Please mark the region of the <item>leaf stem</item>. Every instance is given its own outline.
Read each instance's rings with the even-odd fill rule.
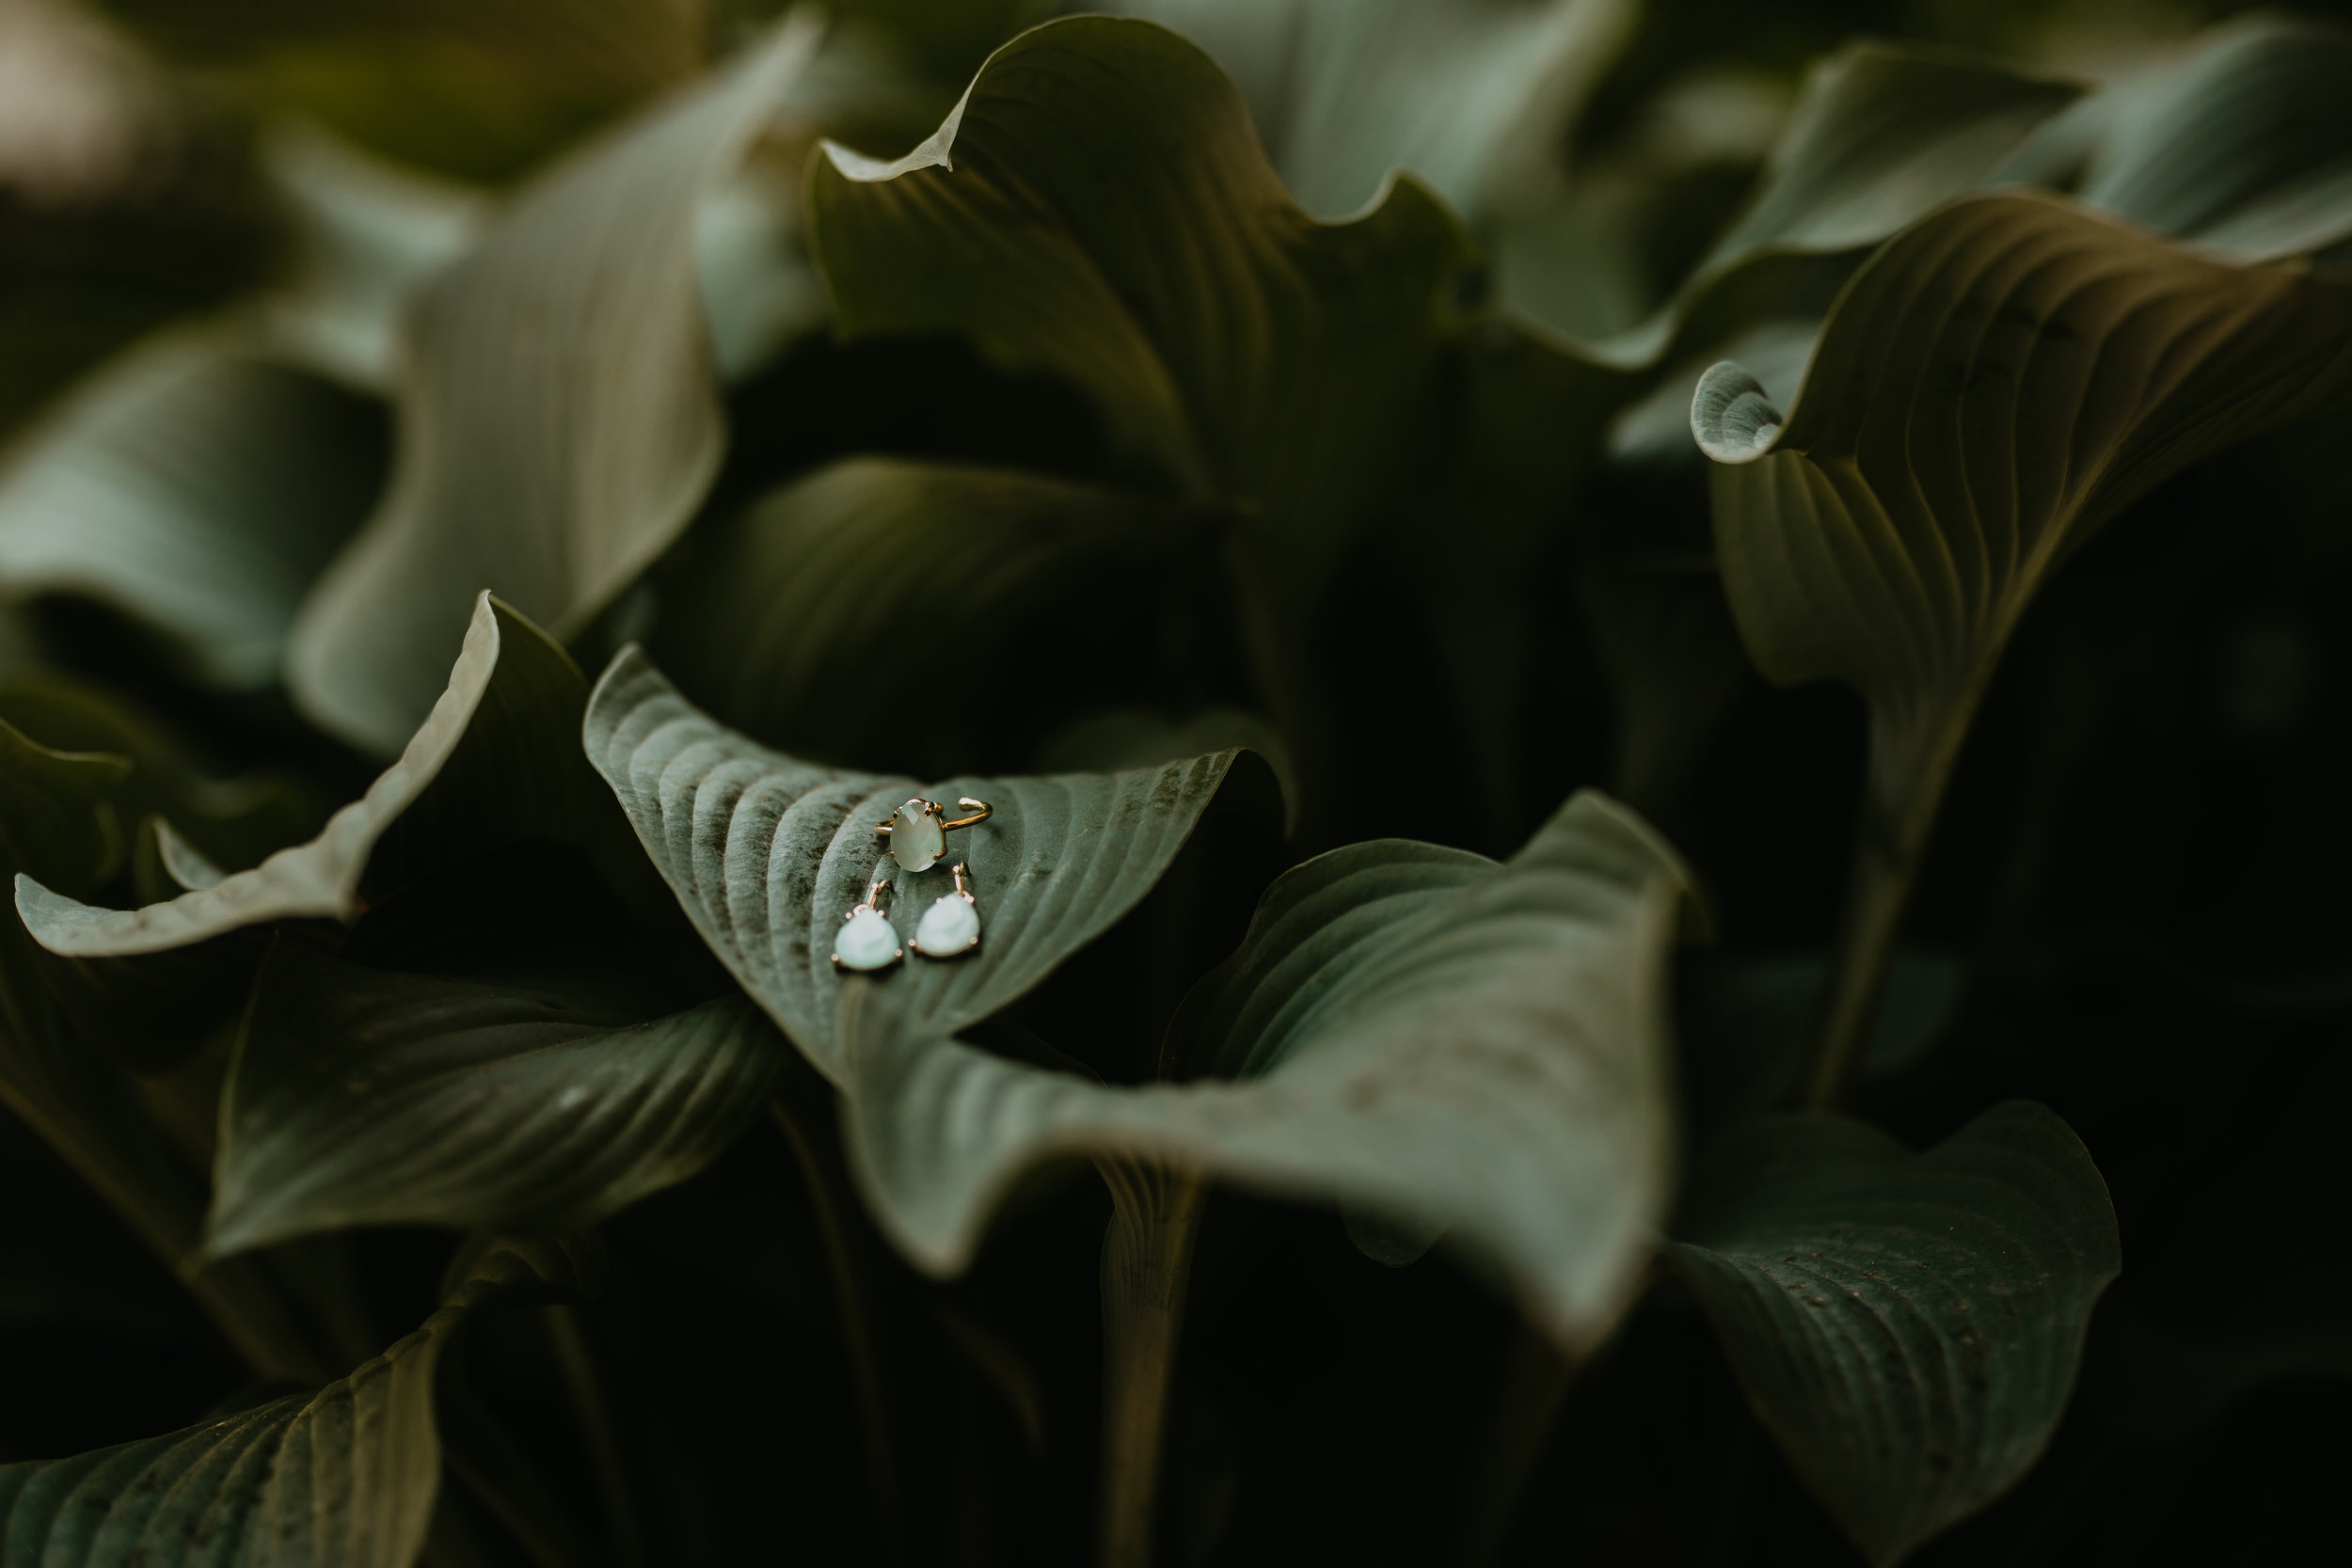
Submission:
[[[1521,1319],[1502,1359],[1500,1384],[1483,1443],[1471,1466],[1461,1528],[1453,1560],[1458,1568],[1483,1568],[1500,1557],[1518,1510],[1521,1496],[1566,1398],[1576,1369],[1559,1348]]]
[[[613,1533],[612,1560],[624,1568],[641,1568],[648,1561],[644,1532],[596,1354],[581,1309],[571,1303],[553,1303],[541,1307],[543,1321],[573,1402],[604,1497],[605,1513]]]
[[[1105,1235],[1101,1272],[1104,1337],[1104,1402],[1099,1558],[1100,1568],[1149,1568],[1154,1548],[1157,1493],[1166,1415],[1194,1248],[1208,1187],[1204,1177],[1152,1164],[1105,1158],[1097,1162],[1113,1198],[1113,1218]]]
[[[883,1379],[837,1194],[824,1165],[784,1098],[771,1101],[771,1115],[787,1139],[806,1185],[833,1283],[837,1312],[856,1389],[868,1480],[888,1561],[908,1561],[903,1519]]]
[[[1804,1107],[1813,1111],[1837,1108],[1865,1053],[1873,1030],[1903,911],[1907,907],[1945,792],[1991,669],[1989,661],[1963,691],[1945,703],[1928,705],[1931,719],[1918,727],[1873,712],[1871,759],[1859,837],[1820,1024],[1804,1075]]]

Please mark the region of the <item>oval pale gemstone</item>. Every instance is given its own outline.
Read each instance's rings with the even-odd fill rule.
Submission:
[[[887,967],[899,957],[899,942],[895,929],[886,916],[872,909],[861,908],[852,912],[837,933],[833,951],[844,968],[867,972]]]
[[[945,850],[945,837],[939,817],[929,810],[927,801],[912,799],[894,812],[889,845],[890,855],[902,869],[916,873],[930,868]]]
[[[932,958],[954,957],[977,945],[981,930],[975,904],[961,895],[951,894],[939,897],[920,918],[914,942],[917,950]]]

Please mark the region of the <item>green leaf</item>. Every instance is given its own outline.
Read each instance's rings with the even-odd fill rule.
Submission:
[[[1169,1062],[1208,1064],[1234,1081],[1116,1088],[1003,1058],[953,1040],[880,989],[845,1003],[851,1156],[877,1216],[913,1259],[934,1272],[954,1272],[973,1255],[991,1212],[1025,1170],[1058,1157],[1119,1154],[1199,1169],[1282,1194],[1365,1207],[1424,1237],[1442,1227],[1507,1277],[1532,1319],[1571,1353],[1590,1350],[1630,1299],[1666,1197],[1672,1139],[1662,979],[1686,875],[1670,848],[1624,809],[1590,792],[1575,798],[1508,863],[1406,840],[1353,845],[1304,863],[1269,889],[1239,952],[1194,989],[1170,1029]]]
[[[1892,240],[1855,275],[1831,313],[1792,410],[1784,416],[1754,377],[1728,361],[1708,371],[1695,392],[1691,421],[1701,449],[1715,459],[1713,510],[1718,561],[1742,641],[1766,677],[1780,684],[1836,678],[1860,691],[1871,714],[1868,780],[1847,928],[1807,1091],[1816,1105],[1833,1101],[1861,1046],[1898,923],[1974,709],[2012,630],[2044,578],[2107,518],[2159,480],[2196,458],[2352,388],[2352,288],[2287,270],[2219,263],[2054,197],[1994,192],[1957,200]]]
[[[181,835],[180,849],[194,850],[203,858],[241,867],[317,830],[326,816],[325,803],[312,784],[296,775],[263,770],[225,778],[211,776],[191,764],[185,745],[150,718],[106,691],[50,669],[21,669],[0,673],[0,718],[48,747],[68,752],[117,753],[130,762],[130,772],[114,802],[123,824],[143,824],[151,816],[167,816]]]
[[[1120,0],[1103,8],[1162,23],[1200,45],[1232,76],[1246,100],[1271,160],[1300,206],[1323,218],[1349,215],[1374,204],[1391,172],[1410,169],[1465,215],[1480,215],[1500,188],[1523,181],[1556,155],[1571,117],[1629,32],[1636,8],[1620,0]]]
[[[1629,369],[1648,366],[1677,349],[1688,353],[1716,343],[1763,313],[1788,309],[1785,296],[1818,256],[1871,246],[1951,197],[1979,183],[2037,127],[2081,96],[2080,85],[2023,72],[1994,60],[1926,46],[1858,41],[1819,61],[1808,73],[1796,107],[1768,156],[1756,191],[1673,299],[1640,325],[1579,349],[1602,362]],[[1504,303],[1540,322],[1541,279],[1518,280],[1523,272],[1549,264],[1542,251],[1517,252],[1508,232],[1500,245],[1499,282]]]
[[[432,1409],[435,1375],[450,1341],[474,1314],[503,1300],[572,1298],[581,1292],[587,1258],[556,1242],[509,1241],[485,1248],[421,1327],[338,1382],[179,1432],[62,1459],[0,1466],[0,1558],[47,1568],[102,1568],[135,1562],[145,1568],[194,1568],[234,1563],[244,1568],[287,1568],[331,1562],[341,1568],[409,1568],[422,1549],[439,1483],[442,1457]]]
[[[490,202],[485,192],[371,156],[306,122],[273,127],[260,147],[262,166],[282,199],[294,242],[295,266],[287,283],[256,304],[272,346],[295,362],[368,392],[389,393],[394,385],[400,315],[421,283],[469,249],[483,227]]]
[[[475,250],[420,293],[408,317],[398,461],[386,502],[312,591],[294,627],[286,673],[294,697],[322,726],[365,748],[390,752],[424,717],[478,593],[491,586],[526,614],[569,637],[676,539],[716,472],[726,439],[709,334],[697,285],[696,222],[703,200],[734,169],[815,47],[817,24],[806,17],[788,22],[726,71],[573,156],[528,185]]]
[[[2084,200],[2239,261],[2268,261],[2322,249],[2352,234],[2352,124],[2341,111],[2352,85],[2352,31],[2306,19],[2255,15],[2206,33],[2183,65],[2149,78],[2117,85],[2087,107],[2100,112],[2078,192]]]
[[[67,594],[94,600],[161,634],[200,682],[241,689],[272,685],[302,594],[373,503],[383,475],[383,423],[373,408],[330,383],[280,362],[246,325],[221,324],[174,331],[144,341],[103,368],[13,447],[0,474],[0,593],[11,598]]]
[[[351,922],[373,901],[485,849],[522,839],[549,839],[584,848],[623,892],[639,862],[592,775],[580,760],[577,737],[586,684],[563,649],[503,604],[483,594],[443,697],[398,760],[360,798],[335,813],[316,837],[166,902],[128,911],[91,907],[31,876],[18,876],[15,897],[27,928],[51,952],[76,957],[126,956],[183,947],[250,926],[308,917]]]
[[[766,739],[836,755],[904,752],[907,690],[939,684],[943,672],[999,669],[1008,631],[1068,618],[1071,606],[1145,592],[1179,550],[1201,546],[1205,529],[1195,515],[1143,498],[1009,470],[851,457],[780,488],[717,529],[698,530],[660,582],[663,612],[652,645],[662,664],[723,722]],[[1090,662],[1073,659],[1070,671],[1032,671],[1014,683],[977,680],[952,697],[958,710],[981,710],[972,727],[984,730],[991,706],[1033,709]]]
[[[839,1083],[845,1074],[834,1017],[845,989],[885,988],[928,1026],[949,1031],[981,1020],[1031,989],[1064,959],[1111,926],[1156,883],[1223,780],[1236,753],[1227,752],[1125,772],[989,779],[962,776],[934,784],[814,765],[755,744],[692,708],[638,649],[619,654],[592,694],[583,731],[588,756],[620,800],[643,844],[708,946],[819,1069]],[[905,936],[934,898],[949,894],[948,865],[964,860],[984,927],[979,950],[949,963],[909,955],[904,967],[879,979],[841,974],[830,962],[835,931],[880,869],[893,877],[887,914]],[[949,838],[947,856],[925,874],[898,871],[874,828],[914,796],[948,802],[968,795],[994,808],[987,821]]]
[[[15,1111],[137,1224],[151,1242],[167,1250],[193,1234],[194,1200],[187,1184],[151,1140],[127,1085],[99,1055],[84,1049],[51,989],[44,956],[22,928],[0,929],[0,1092]],[[0,721],[0,867],[82,893],[93,892],[119,863],[127,843],[112,800],[131,772],[128,759],[112,755],[62,753],[39,745]]]
[[[1153,464],[1188,499],[1233,502],[1251,514],[1239,531],[1242,548],[1272,583],[1312,585],[1414,469],[1436,403],[1438,356],[1455,331],[1448,303],[1469,262],[1469,244],[1442,205],[1417,181],[1398,180],[1377,210],[1348,225],[1317,224],[1294,203],[1259,146],[1239,93],[1207,55],[1160,26],[1126,19],[1077,16],[1035,28],[996,51],[935,135],[897,163],[881,163],[831,144],[809,176],[811,245],[827,278],[843,335],[961,333],[1001,366],[1060,375],[1092,397],[1117,447]]]
[[[1889,244],[1852,280],[1833,312],[1791,412],[1785,417],[1736,364],[1718,364],[1700,384],[1691,415],[1699,444],[1715,461],[1715,535],[1725,583],[1743,639],[1765,675],[1781,684],[1836,678],[1863,692],[1873,712],[1880,773],[1950,745],[2017,619],[2048,571],[2132,499],[2191,460],[2352,388],[2352,289],[2286,271],[2216,263],[2050,197],[1997,192],[1957,201]]]
[[[1705,1307],[1755,1408],[1795,1470],[1870,1560],[1885,1565],[1999,1496],[2038,1461],[2071,1396],[2092,1305],[2122,1267],[2116,1224],[2105,1184],[2082,1144],[2058,1117],[2037,1104],[2011,1102],[1991,1109],[1931,1152],[1915,1156],[1875,1129],[1836,1118],[1771,1117],[1730,1134],[1694,1180],[1670,1259]]]
[[[555,1233],[584,1229],[648,1194],[691,1177],[723,1153],[768,1101],[787,1049],[750,1000],[733,994],[664,1017],[603,932],[572,934],[556,963],[482,974],[413,974],[347,962],[281,939],[262,973],[225,1088],[207,1250],[215,1257],[327,1228],[400,1223]],[[499,907],[499,915],[544,921],[546,911]]]
[[[80,1037],[56,992],[54,958],[41,952],[23,927],[10,922],[0,927],[0,1099],[118,1212],[167,1268],[179,1268],[199,1233],[202,1197],[145,1113],[130,1078]],[[73,894],[91,894],[119,867],[126,843],[114,801],[132,768],[123,756],[51,752],[0,721],[0,874],[34,874]],[[312,1361],[266,1282],[235,1265],[183,1275],[237,1348],[258,1368],[283,1374],[305,1371]]]

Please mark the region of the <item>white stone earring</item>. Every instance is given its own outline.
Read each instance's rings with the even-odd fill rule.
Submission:
[[[876,827],[876,832],[887,840],[888,853],[899,867],[910,872],[921,872],[933,865],[945,851],[945,832],[973,826],[989,818],[993,809],[986,802],[971,798],[959,798],[958,804],[971,815],[946,821],[942,803],[919,798],[911,799],[896,810],[891,819]]]
[[[879,895],[891,885],[888,875],[878,870],[860,903],[846,911],[834,941],[832,961],[836,970],[868,972],[883,970],[899,961],[904,955],[894,927],[879,907]]]
[[[914,942],[916,951],[934,959],[955,958],[974,950],[978,945],[981,930],[975,899],[967,885],[967,864],[960,861],[951,869],[955,891],[938,897],[918,922]]]

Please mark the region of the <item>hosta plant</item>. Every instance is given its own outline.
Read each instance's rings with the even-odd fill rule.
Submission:
[[[265,270],[41,388],[0,461],[0,837],[13,904],[0,937],[1,1332],[24,1399],[0,1433],[0,1565],[497,1564],[2070,1560],[2182,1503],[2164,1481],[2264,1393],[2346,1365],[2325,1118],[2346,1084],[2312,1030],[2344,1009],[2336,692],[2344,503],[2336,436],[2352,382],[2352,33],[2287,17],[2233,22],[2104,69],[1885,39],[1678,75],[1672,8],[1617,0],[1129,0],[1103,13],[892,3],[765,15],[501,3],[477,19],[381,7],[373,53],[257,6],[183,79],[186,27],[127,7],[154,54],[61,7],[46,20],[148,85],[151,131],[228,161]]]

